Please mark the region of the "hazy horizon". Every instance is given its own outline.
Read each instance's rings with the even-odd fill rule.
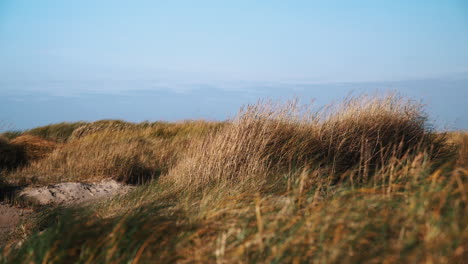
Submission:
[[[369,94],[395,92],[424,103],[431,122],[440,130],[451,130],[468,129],[468,123],[466,98],[468,98],[468,78],[457,78],[453,79],[440,79],[387,82],[308,84],[302,83],[279,84],[269,83],[228,83],[216,85],[203,84],[181,85],[176,89],[163,85],[155,81],[137,82],[108,82],[114,89],[106,89],[106,82],[91,81],[85,82],[49,82],[46,87],[69,87],[66,91],[59,89],[27,89],[27,87],[39,87],[30,83],[18,84],[10,89],[5,89],[0,100],[0,131],[11,130],[22,130],[59,122],[92,121],[103,119],[120,119],[132,122],[151,121],[175,121],[196,119],[217,120],[224,120],[234,116],[242,105],[254,103],[259,99],[289,100],[297,97],[303,103],[309,103],[313,101],[315,106],[319,107],[330,103],[337,102],[349,95]],[[124,88],[132,84],[140,88],[128,90]],[[86,87],[101,87],[102,89],[87,89]],[[20,114],[16,109],[22,109]]]
[[[55,122],[84,120],[89,121],[108,118],[132,121],[153,120],[213,119],[222,120],[234,115],[241,105],[254,102],[260,98],[288,99],[297,96],[306,102],[315,99],[320,106],[342,98],[351,93],[395,90],[427,104],[427,111],[438,128],[467,129],[468,66],[468,4],[463,0],[435,1],[321,1],[199,1],[97,1],[85,0],[77,2],[53,1],[4,0],[0,2],[0,129],[26,129]]]

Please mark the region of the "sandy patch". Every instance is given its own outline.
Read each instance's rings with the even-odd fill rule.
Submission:
[[[90,202],[94,200],[108,198],[118,194],[124,194],[134,187],[119,183],[113,180],[106,180],[98,183],[79,183],[73,182],[63,183],[42,187],[31,188],[31,187],[26,188],[21,191],[17,199],[23,202],[38,205],[63,205],[83,203]]]

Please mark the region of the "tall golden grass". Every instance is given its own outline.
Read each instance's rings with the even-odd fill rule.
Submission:
[[[462,167],[467,168],[468,168],[468,132],[465,132],[459,131],[457,132],[453,132],[449,133],[449,138],[450,142],[456,146],[457,146],[458,151],[458,155],[457,164]]]
[[[341,177],[343,173],[353,169],[358,169],[357,175],[348,175],[354,182],[367,182],[371,176],[372,172],[382,167],[391,159],[397,159],[421,151],[427,152],[432,158],[444,159],[452,152],[451,147],[447,144],[445,135],[435,133],[427,126],[425,114],[419,104],[394,95],[382,97],[363,96],[348,98],[343,104],[331,106],[321,111],[312,111],[310,106],[299,106],[296,100],[282,105],[273,102],[261,103],[249,106],[242,110],[234,120],[219,133],[207,136],[204,141],[192,148],[189,155],[168,174],[168,179],[193,187],[212,183],[233,184],[254,178],[260,182],[279,174],[311,168],[320,167],[328,172],[327,180],[334,182],[340,179],[329,176],[334,175]]]
[[[152,122],[132,123],[119,120],[101,120],[91,123],[89,123],[79,127],[73,131],[70,137],[71,140],[81,138],[93,134],[104,132],[120,132],[124,131],[128,133],[146,131],[153,137],[166,138],[171,138],[177,136],[187,137],[188,136],[200,136],[212,130],[218,129],[224,124],[220,122],[194,121],[188,121],[172,123],[162,122]]]
[[[24,163],[25,159],[24,155],[24,151],[19,146],[11,144],[7,138],[0,137],[0,172],[4,170],[7,170],[15,168]]]
[[[12,170],[25,165],[29,163],[43,158],[53,151],[57,146],[55,142],[44,139],[39,137],[28,135],[22,135],[17,137],[10,141],[6,138],[0,138],[0,171],[5,170]]]
[[[101,121],[103,122],[92,123],[77,129],[79,133],[73,134],[68,143],[58,149],[45,158],[32,163],[28,166],[7,176],[11,181],[20,184],[47,184],[68,181],[97,181],[107,178],[111,178],[128,183],[143,183],[156,178],[165,173],[174,165],[180,155],[189,144],[192,138],[200,137],[209,131],[218,129],[221,124],[198,121],[169,124],[159,123],[151,125],[146,124],[138,125],[116,121]],[[19,139],[26,136],[20,136]]]
[[[467,134],[462,132],[445,134],[433,131],[421,106],[417,103],[394,95],[382,97],[361,96],[347,99],[344,103],[317,110],[310,106],[300,106],[296,100],[285,104],[264,101],[242,109],[237,117],[223,124],[200,122],[168,124],[116,130],[100,129],[71,140],[48,156],[12,174],[8,178],[37,176],[41,182],[111,177],[130,182],[140,177],[151,178],[147,175],[132,174],[134,168],[144,167],[161,173],[157,181],[145,182],[129,194],[83,208],[55,209],[16,232],[29,238],[19,244],[13,238],[0,256],[0,263],[349,263],[464,263],[468,257],[468,172],[466,166]]]
[[[41,159],[45,157],[49,154],[55,149],[56,149],[58,144],[56,142],[44,139],[37,136],[34,136],[26,134],[17,137],[10,141],[11,144],[19,146],[23,148],[27,162],[30,162]]]
[[[72,134],[74,130],[86,124],[85,122],[61,122],[63,123],[52,124],[27,130],[21,134],[26,134],[35,136],[40,137],[44,139],[61,143],[65,142],[69,139]]]

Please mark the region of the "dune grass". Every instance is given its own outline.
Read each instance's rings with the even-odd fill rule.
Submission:
[[[456,132],[451,132],[449,135],[449,141],[453,144],[457,146],[458,154],[457,163],[459,166],[467,168],[468,166],[468,131],[462,132],[464,131],[460,131]]]
[[[19,130],[11,130],[9,131],[8,131],[0,133],[0,137],[8,140],[11,140],[21,135],[23,132]]]
[[[312,167],[319,167],[328,174],[327,179],[332,183],[339,181],[341,176],[350,171],[357,169],[357,174],[353,173],[344,176],[355,182],[366,182],[371,180],[372,174],[392,159],[399,159],[416,152],[427,152],[434,160],[443,161],[449,157],[453,151],[446,141],[446,135],[434,133],[426,122],[427,118],[419,104],[394,95],[379,98],[364,96],[349,98],[339,105],[330,107],[319,112],[311,110],[310,106],[299,106],[295,100],[283,106],[270,102],[256,104],[243,109],[233,121],[220,133],[209,136],[200,144],[194,145],[187,157],[167,176],[172,180],[191,187],[195,187],[213,183],[234,184],[256,177],[254,181],[267,181],[271,177]]]
[[[15,168],[19,166],[25,162],[25,156],[24,152],[21,147],[10,143],[8,139],[3,137],[0,137],[0,172],[3,171]]]
[[[145,124],[136,124],[105,120],[89,124],[77,129],[79,133],[70,138],[69,142],[46,157],[33,163],[26,167],[8,174],[7,178],[18,185],[33,184],[48,184],[69,181],[77,181],[90,182],[110,178],[129,183],[143,183],[156,178],[165,173],[175,164],[181,154],[187,147],[191,141],[213,131],[217,131],[222,124],[199,121],[184,122],[169,124],[163,123]]]
[[[75,122],[71,123],[67,122],[63,122],[61,123],[53,124],[45,126],[39,127],[24,131],[23,134],[27,134],[40,137],[46,139],[62,143],[67,141],[72,134],[74,130],[86,124],[85,122]]]
[[[25,134],[14,138],[15,139],[10,140],[0,137],[0,171],[6,171],[13,170],[32,162],[41,159],[45,157],[50,153],[57,147],[57,143],[38,137]]]
[[[200,136],[205,134],[212,130],[216,130],[223,126],[223,122],[191,121],[186,121],[173,123],[163,122],[150,122],[134,123],[117,120],[102,120],[84,125],[74,130],[70,137],[73,139],[78,139],[93,134],[107,132],[117,132],[138,133],[145,130],[149,136],[155,138],[170,139],[178,136],[182,137],[193,136]]]
[[[21,232],[28,238],[20,243],[14,239],[4,248],[0,262],[11,263],[337,263],[463,263],[468,257],[468,173],[466,165],[467,133],[442,134],[432,130],[420,105],[412,101],[394,95],[383,97],[351,97],[343,103],[317,111],[293,101],[287,104],[264,102],[244,108],[234,119],[224,123],[191,123],[144,125],[127,129],[99,129],[71,140],[48,156],[10,175],[8,179],[21,176],[28,177],[41,171],[36,180],[42,182],[110,177],[140,184],[132,193],[81,208],[57,208],[44,214],[40,221],[29,222]],[[153,172],[133,175],[134,169],[143,166]],[[134,162],[121,162],[126,158]]]
[[[25,134],[17,137],[10,141],[11,144],[22,147],[24,151],[24,154],[26,159],[26,163],[38,160],[44,158],[59,146],[56,142],[42,138],[37,136],[33,136],[28,134]]]

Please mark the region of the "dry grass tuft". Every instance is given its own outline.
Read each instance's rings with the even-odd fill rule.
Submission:
[[[81,138],[91,134],[104,131],[115,132],[136,128],[138,126],[132,123],[119,120],[102,120],[91,123],[85,124],[81,126],[74,130],[70,137],[71,140]]]
[[[457,164],[462,167],[467,168],[468,168],[468,132],[464,131],[460,131],[456,132],[451,132],[449,135],[449,140],[456,146],[457,146],[458,151],[458,155]]]
[[[467,200],[467,172],[456,168],[452,170],[438,170],[430,174],[430,164],[418,154],[415,158],[402,159],[385,169],[387,178],[406,179],[406,182],[391,182],[350,188],[344,184],[333,186],[324,181],[323,185],[304,187],[301,178],[307,178],[313,171],[292,175],[298,180],[292,182],[290,192],[268,193],[255,193],[255,185],[246,188],[213,186],[195,196],[175,185],[163,185],[154,183],[142,186],[128,195],[91,208],[49,217],[59,221],[48,222],[17,249],[3,252],[4,260],[21,263],[106,262],[147,263],[155,262],[168,263],[385,263],[463,263],[466,256]]]
[[[81,126],[72,132],[71,139],[78,139],[89,135],[106,131],[108,132],[131,131],[135,131],[133,132],[144,130],[151,131],[150,136],[161,138],[172,138],[178,136],[202,136],[209,131],[218,129],[223,126],[223,123],[202,121],[187,121],[174,123],[158,122],[148,123],[150,122],[132,123],[119,120],[101,120]]]
[[[26,134],[17,137],[9,142],[9,143],[19,146],[23,148],[25,153],[25,157],[29,163],[30,162],[41,159],[45,157],[49,154],[57,147],[57,143],[35,136]]]
[[[19,245],[12,239],[0,255],[0,263],[275,263],[463,263],[467,258],[468,202],[467,133],[437,134],[427,124],[427,118],[418,103],[391,95],[377,98],[364,96],[350,98],[341,104],[314,111],[311,106],[302,107],[295,101],[284,104],[265,102],[243,108],[237,117],[226,123],[199,122],[134,124],[124,129],[102,129],[70,140],[47,157],[7,176],[9,180],[24,179],[45,184],[57,181],[79,180],[86,181],[110,177],[129,182],[145,182],[126,195],[79,208],[58,208],[46,213],[40,220],[31,222],[18,232],[28,238]],[[458,156],[453,155],[454,146],[458,146]],[[145,183],[160,174],[159,180]],[[11,146],[10,142],[3,139],[0,143]]]
[[[16,130],[10,130],[12,131],[8,131],[1,133],[0,134],[0,138],[2,138],[6,139],[11,140],[21,135],[22,133],[22,131]]]
[[[0,138],[0,170],[13,170],[19,167],[24,166],[34,161],[41,159],[45,157],[53,151],[58,145],[54,142],[43,139],[39,137],[28,135],[22,135],[17,137],[10,141],[5,138]]]
[[[24,183],[41,183],[46,184],[67,181],[96,181],[106,178],[110,178],[129,183],[143,183],[156,178],[165,173],[175,164],[180,155],[194,138],[200,137],[207,131],[215,131],[219,125],[213,123],[201,122],[191,122],[148,126],[144,124],[140,126],[128,125],[130,128],[109,129],[97,130],[85,136],[81,134],[58,149],[46,158],[9,175],[9,180]],[[123,124],[119,122],[111,124]]]
[[[23,134],[27,134],[40,137],[49,140],[61,143],[63,143],[67,141],[75,129],[82,126],[87,123],[83,122],[76,122],[72,123],[66,122],[54,124],[35,128],[25,131]]]
[[[368,181],[372,173],[382,167],[391,159],[398,159],[419,150],[428,152],[433,157],[441,157],[451,152],[446,147],[444,136],[439,136],[432,132],[426,123],[427,118],[419,104],[394,95],[383,97],[360,96],[347,99],[343,104],[328,107],[319,111],[312,111],[310,106],[299,106],[296,100],[283,105],[269,102],[249,106],[242,110],[234,120],[219,133],[208,137],[201,143],[193,147],[186,159],[171,171],[167,180],[190,186],[201,186],[213,183],[234,184],[245,181],[249,181],[253,178],[261,182],[280,174],[301,170],[305,168],[324,167],[333,175],[339,175],[351,169],[357,169],[359,173],[354,181],[364,182]],[[331,182],[338,180],[328,177]]]
[[[104,178],[110,178],[131,183],[143,182],[157,177],[164,169],[164,162],[168,153],[164,151],[162,144],[159,142],[146,139],[131,138],[121,134],[115,133],[113,134],[106,133],[98,135],[94,135],[71,142],[56,151],[46,158],[27,167],[8,177],[24,182],[39,183],[54,183],[64,181],[89,181],[100,180]]]
[[[11,144],[6,138],[0,137],[0,173],[4,170],[10,170],[18,167],[24,164],[25,164],[26,160],[23,148],[17,145]]]

